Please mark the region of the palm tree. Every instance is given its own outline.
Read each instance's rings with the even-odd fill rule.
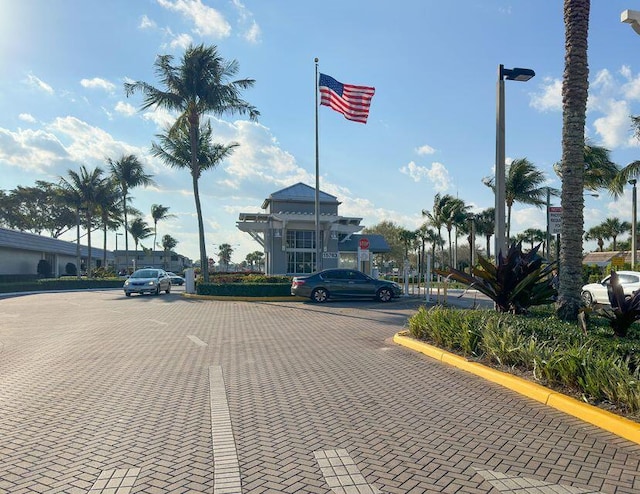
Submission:
[[[179,242],[169,234],[165,234],[162,238],[161,243],[163,248],[164,254],[164,269],[168,269],[167,262],[167,253],[176,247]]]
[[[219,244],[219,250],[218,255],[220,262],[220,264],[225,266],[225,270],[228,270],[228,267],[231,261],[231,256],[234,250],[231,245],[227,243]]]
[[[605,233],[605,238],[611,238],[613,243],[612,248],[614,251],[617,250],[617,237],[618,235],[626,233],[630,231],[631,227],[630,223],[623,221],[622,222],[617,218],[608,218],[600,225]]]
[[[259,270],[261,264],[264,257],[264,253],[261,251],[254,251],[246,255],[246,262],[250,265],[250,269],[253,270],[254,263],[257,263]]]
[[[563,114],[562,143],[562,182],[561,205],[563,209],[563,219],[561,229],[560,271],[558,296],[556,312],[560,319],[576,321],[581,304],[582,268],[582,247],[584,224],[583,208],[584,172],[584,146],[586,110],[589,83],[588,54],[588,30],[590,10],[590,0],[564,0],[565,46],[565,67],[562,88]]]
[[[584,144],[584,189],[589,191],[596,192],[602,189],[606,189],[615,199],[622,195],[626,181],[622,178],[620,167],[610,159],[610,150],[601,146],[593,145],[587,139]],[[562,179],[562,168],[561,161],[553,165],[555,173]]]
[[[532,205],[541,208],[546,205],[546,201],[547,189],[553,195],[557,195],[559,191],[543,186],[546,180],[544,173],[539,170],[526,158],[515,160],[507,167],[505,181],[505,200],[507,208],[507,214],[506,237],[510,239],[511,216],[513,203],[519,203]],[[483,183],[489,187],[495,192],[495,177],[487,177],[483,179]]]
[[[546,238],[546,232],[536,228],[529,228],[517,235],[516,240],[519,241],[525,241],[531,244],[531,249],[535,248],[535,243],[545,242]]]
[[[83,211],[85,215],[85,219],[87,232],[88,252],[87,267],[87,277],[91,277],[92,256],[91,233],[94,221],[94,216],[98,210],[99,195],[99,191],[104,187],[107,180],[103,177],[104,171],[98,167],[89,172],[83,164],[80,168],[79,173],[72,170],[67,171],[68,179],[60,177],[60,185],[66,192],[68,197],[72,198],[76,203],[78,212]]]
[[[439,192],[434,197],[434,203],[432,211],[422,210],[422,216],[427,218],[430,225],[437,229],[437,233],[441,238],[441,229],[444,224],[443,209],[446,203],[452,196],[446,195],[442,196]]]
[[[101,224],[103,231],[103,256],[102,265],[105,269],[107,265],[107,234],[108,230],[116,230],[122,225],[122,213],[120,208],[121,204],[120,200],[122,195],[118,185],[112,177],[106,179],[97,192],[97,210],[100,217]]]
[[[204,224],[199,192],[199,179],[203,171],[214,168],[231,155],[239,144],[235,143],[224,145],[211,142],[212,129],[208,121],[198,132],[199,139],[196,168],[192,167],[191,148],[188,129],[185,125],[171,129],[166,129],[165,134],[156,135],[161,144],[152,143],[152,154],[160,159],[166,164],[174,168],[181,168],[189,170],[192,178],[192,183],[199,229],[200,247],[200,253],[206,253],[205,247],[201,244],[204,238]],[[203,277],[208,281],[208,269],[203,269]],[[208,266],[208,259],[204,258],[205,264],[201,258],[201,266]]]
[[[135,155],[124,155],[118,160],[106,159],[112,176],[115,180],[119,187],[122,195],[122,209],[124,217],[125,237],[125,264],[128,269],[128,236],[129,228],[127,214],[128,210],[127,201],[129,190],[141,186],[153,185],[152,175],[145,174],[143,165]]]
[[[610,238],[607,231],[603,227],[602,225],[598,225],[589,229],[585,234],[585,240],[589,241],[592,240],[596,240],[600,251],[603,252],[604,243],[605,239]]]
[[[450,195],[446,195],[441,199],[445,199],[441,209],[441,216],[448,233],[449,253],[449,266],[452,266],[453,254],[453,247],[451,233],[454,226],[458,226],[464,223],[466,220],[470,206],[466,205],[463,200]]]
[[[138,244],[140,240],[147,238],[153,235],[153,231],[148,225],[144,219],[140,217],[136,217],[131,223],[129,227],[129,232],[134,240],[135,246],[135,250],[137,253]]]
[[[153,248],[154,252],[157,244],[157,225],[158,221],[174,217],[176,216],[167,212],[171,208],[157,204],[153,204],[151,207],[151,215],[153,219],[154,223],[154,237]]]
[[[127,96],[139,91],[145,96],[140,110],[159,107],[178,112],[179,116],[171,131],[186,127],[190,145],[190,167],[192,176],[197,180],[200,175],[201,116],[210,113],[219,116],[226,114],[248,114],[251,120],[256,120],[259,115],[258,109],[241,99],[241,91],[254,86],[255,80],[251,79],[229,80],[240,70],[237,60],[227,61],[220,56],[216,46],[190,45],[186,50],[179,65],[173,65],[173,55],[160,55],[154,65],[162,83],[166,88],[159,89],[141,80],[123,85]],[[200,259],[203,270],[204,283],[209,281],[208,270],[203,268],[208,265],[202,216],[199,211],[198,215],[199,227]],[[200,198],[194,187],[196,205],[199,209]]]
[[[495,208],[491,207],[482,211],[476,215],[476,231],[477,235],[483,235],[486,240],[486,248],[487,258],[491,257],[490,243],[491,239],[495,232]]]

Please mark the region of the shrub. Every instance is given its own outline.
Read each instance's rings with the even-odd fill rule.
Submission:
[[[52,269],[51,265],[47,260],[43,259],[41,259],[38,263],[37,268],[37,272],[40,278],[50,278],[52,273]]]
[[[76,276],[77,274],[77,269],[75,264],[71,262],[68,262],[65,266],[65,274],[68,275]]]

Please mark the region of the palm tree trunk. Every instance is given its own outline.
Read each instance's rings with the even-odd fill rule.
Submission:
[[[106,219],[103,218],[104,222],[103,229],[103,268],[106,269],[107,265],[107,223]]]
[[[90,206],[88,206],[86,218],[87,220],[87,235],[88,249],[87,274],[87,278],[91,278],[91,269],[92,257],[91,234],[91,214],[88,210]]]
[[[126,193],[126,186],[123,190],[123,202],[124,222],[125,230],[124,234],[125,240],[125,267],[127,274],[129,269],[128,260],[128,237],[129,231],[128,227],[127,210],[126,199],[127,191]]]
[[[491,258],[490,245],[491,241],[490,243],[491,235],[489,234],[485,236],[486,238],[486,243],[487,259],[489,259]]]
[[[563,209],[563,219],[561,229],[561,242],[559,273],[559,288],[556,312],[560,319],[576,321],[581,304],[580,293],[582,282],[582,244],[584,224],[583,210],[584,206],[583,190],[584,186],[584,135],[588,89],[588,59],[587,55],[590,0],[564,0],[565,41],[565,67],[562,90],[563,106],[562,153],[561,169],[562,173],[562,182],[561,205]]]
[[[203,220],[197,179],[194,175],[193,180],[193,188],[198,222],[199,244],[201,263],[201,270],[205,284],[209,279],[208,260],[206,256],[206,252]]]

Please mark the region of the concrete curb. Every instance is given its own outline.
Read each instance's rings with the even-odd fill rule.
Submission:
[[[495,383],[563,412],[631,441],[640,444],[640,424],[597,407],[582,402],[537,384],[513,375],[496,370],[466,359],[410,337],[404,332],[395,334],[393,339],[395,343],[426,355],[437,360],[478,376]]]

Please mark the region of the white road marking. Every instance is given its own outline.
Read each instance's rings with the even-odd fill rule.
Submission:
[[[535,494],[602,494],[600,490],[590,490],[569,486],[561,485],[535,479],[513,475],[509,475],[496,471],[475,469],[479,474],[496,489],[502,493]]]
[[[188,337],[192,342],[201,347],[204,347],[209,346],[204,341],[200,340],[197,336],[193,335],[187,335],[187,339]]]
[[[354,487],[359,494],[381,494],[380,490],[368,484],[346,449],[338,449],[336,450],[322,450],[314,451],[314,455],[320,467],[323,477],[333,493],[338,494],[345,494],[349,492],[355,492]]]
[[[239,464],[233,432],[222,370],[221,366],[209,366],[211,421],[214,464],[214,481],[213,490],[214,494],[241,494],[242,490]]]

